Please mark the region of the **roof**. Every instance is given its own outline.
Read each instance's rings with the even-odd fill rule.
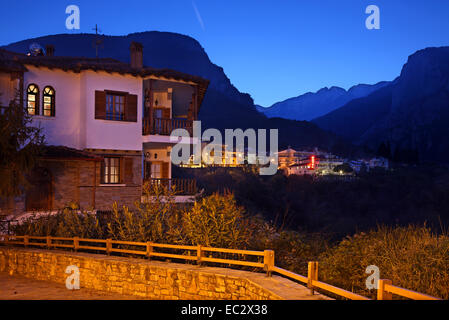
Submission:
[[[110,72],[115,72],[121,74],[127,74],[138,77],[144,77],[153,76],[159,78],[166,78],[160,80],[174,80],[192,82],[198,85],[200,97],[200,105],[204,97],[206,91],[210,81],[201,77],[169,69],[159,69],[145,66],[141,69],[133,68],[129,64],[110,58],[65,57],[57,56],[30,56],[23,54],[0,49],[0,69],[9,72],[27,72],[26,66],[45,67],[52,69],[55,68],[67,71],[79,72],[87,70]]]
[[[14,59],[13,58],[14,56],[9,52],[5,50],[0,50],[0,71],[13,72],[23,72],[27,70],[25,66],[21,63]]]
[[[80,160],[101,161],[102,157],[92,153],[64,146],[59,146],[45,145],[40,148],[39,157],[43,159],[50,159],[73,160]]]

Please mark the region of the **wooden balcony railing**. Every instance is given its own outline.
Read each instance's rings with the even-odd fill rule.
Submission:
[[[76,251],[87,251],[99,253],[114,254],[126,254],[139,255],[150,259],[154,257],[174,259],[195,262],[200,265],[204,263],[213,263],[224,264],[228,267],[234,265],[262,268],[270,278],[273,272],[307,285],[312,296],[316,288],[350,300],[370,300],[369,298],[331,285],[318,280],[318,262],[314,261],[308,263],[308,276],[303,276],[275,266],[275,252],[272,250],[256,251],[236,249],[206,247],[199,245],[184,245],[162,244],[151,242],[143,242],[123,241],[108,239],[85,239],[77,237],[72,238],[43,236],[26,236],[5,235],[0,237],[0,245],[11,246],[39,247],[49,249],[70,249]],[[392,285],[390,280],[378,279],[377,300],[392,300],[392,294],[416,300],[442,300],[438,298]],[[214,258],[213,253],[222,255]],[[176,252],[167,252],[167,248]]]
[[[187,130],[192,135],[193,121],[194,120],[182,119],[158,118],[143,118],[143,135],[170,135],[173,130],[181,128]]]
[[[147,181],[153,185],[158,185],[171,189],[175,188],[174,189],[176,194],[179,195],[194,195],[196,192],[196,180],[194,179],[180,179],[176,178],[170,179],[156,178],[152,178],[150,179],[146,179],[146,182]]]

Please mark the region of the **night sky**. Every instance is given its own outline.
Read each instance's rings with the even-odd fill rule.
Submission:
[[[222,66],[234,85],[241,91],[250,93],[257,104],[268,106],[275,102],[310,91],[315,91],[323,87],[336,85],[346,89],[358,83],[375,83],[382,80],[391,80],[398,76],[409,55],[424,47],[449,45],[449,0],[441,0],[270,0],[193,0],[97,1],[8,1],[2,0],[0,6],[0,45],[43,35],[63,33],[91,33],[95,24],[99,24],[102,33],[109,35],[125,35],[129,33],[153,30],[175,32],[192,36],[200,42],[215,64]],[[81,13],[81,30],[66,30],[65,25],[66,16],[65,8],[72,4],[79,6]],[[370,3],[380,7],[381,30],[367,30],[365,26],[366,15],[365,10]]]

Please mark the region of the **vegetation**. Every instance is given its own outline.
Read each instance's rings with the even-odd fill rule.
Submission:
[[[376,228],[379,223],[389,226],[416,224],[421,225],[425,223],[435,231],[439,231],[442,226],[449,226],[449,170],[445,167],[433,165],[419,167],[397,167],[390,171],[380,170],[371,170],[348,182],[330,179],[314,179],[309,176],[291,176],[287,177],[280,173],[272,176],[261,176],[246,169],[214,168],[183,170],[182,175],[197,178],[199,187],[205,190],[205,195],[228,190],[234,193],[238,205],[243,206],[249,216],[260,215],[281,230],[290,230],[311,233],[319,233],[331,240],[338,240],[348,235],[364,231],[369,231]]]
[[[67,208],[57,214],[29,220],[15,227],[14,233],[43,236],[48,235],[68,237],[110,238],[120,240],[196,245],[255,250],[274,249],[276,254],[276,265],[303,275],[307,274],[307,261],[319,261],[320,280],[366,296],[373,296],[375,292],[366,289],[365,282],[368,276],[365,271],[370,264],[380,268],[380,277],[392,280],[394,284],[409,289],[443,298],[449,300],[449,234],[440,229],[438,234],[427,226],[417,222],[376,226],[370,224],[377,220],[370,220],[364,225],[360,223],[363,210],[376,213],[378,218],[382,219],[374,208],[385,209],[388,202],[381,202],[369,209],[371,202],[353,189],[362,188],[362,192],[367,192],[368,181],[372,183],[369,195],[380,201],[386,192],[393,192],[395,186],[401,185],[407,190],[395,191],[397,195],[413,191],[409,197],[421,204],[420,209],[428,213],[435,198],[426,199],[422,193],[408,185],[407,175],[401,171],[391,174],[396,177],[404,175],[395,185],[389,185],[394,180],[389,175],[367,176],[350,183],[315,182],[306,177],[288,178],[278,175],[268,178],[273,187],[263,183],[263,178],[246,170],[232,170],[225,174],[220,170],[215,171],[216,186],[224,184],[234,188],[234,193],[217,190],[198,199],[192,207],[179,207],[173,201],[173,191],[158,187],[145,186],[147,196],[152,198],[148,203],[138,204],[135,210],[113,206],[112,214],[108,217],[94,215],[75,209]],[[309,205],[302,208],[311,215],[314,204],[316,217],[300,220],[290,215],[300,203],[304,205],[308,200]],[[331,217],[323,212],[332,209],[331,202],[339,214],[345,207],[354,210],[353,221],[346,214],[342,217]],[[436,186],[446,180],[437,180],[435,189],[430,190],[432,197],[438,197],[441,211],[446,202],[441,198],[445,191]],[[271,220],[254,212],[265,206],[277,211]],[[348,230],[348,223],[361,228],[352,236],[336,237],[344,230]],[[344,193],[326,189],[331,187],[340,188],[360,198],[351,198],[351,203]],[[316,231],[321,225],[310,222],[325,218],[321,223],[330,225],[334,228]],[[320,204],[318,199],[324,199],[319,194],[328,191],[329,204]],[[416,183],[428,184],[425,177],[415,174]],[[206,174],[202,181],[207,183],[213,177]],[[294,195],[304,197],[310,192],[309,199],[295,199]],[[413,203],[403,202],[405,208],[413,208]],[[292,223],[302,222],[301,227],[292,228]],[[381,186],[386,189],[380,195]],[[242,206],[243,199],[248,201]],[[362,201],[368,202],[362,207]]]
[[[408,226],[406,227],[380,227],[374,231],[348,236],[336,245],[322,253],[320,259],[320,277],[325,281],[346,289],[368,296],[374,296],[375,290],[371,292],[366,289],[365,282],[368,275],[365,271],[367,266],[374,265],[379,268],[381,278],[390,279],[396,285],[449,300],[449,237],[447,233],[439,235],[435,234],[427,227]]]
[[[17,101],[11,101],[9,107],[0,109],[0,196],[5,197],[10,197],[18,195],[23,192],[20,186],[27,186],[26,175],[34,165],[34,161],[35,157],[39,151],[39,146],[43,144],[44,138],[40,129],[30,125],[32,120],[30,116],[26,113],[26,108],[19,104]]]

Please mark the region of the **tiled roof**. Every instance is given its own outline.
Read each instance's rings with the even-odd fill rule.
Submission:
[[[11,72],[16,71],[27,71],[26,66],[29,65],[37,67],[57,68],[66,71],[80,72],[84,70],[103,71],[111,73],[114,72],[121,74],[128,74],[141,77],[154,76],[160,78],[187,81],[198,84],[201,96],[200,99],[201,102],[209,84],[209,80],[200,77],[169,69],[159,69],[148,67],[144,67],[141,69],[131,68],[130,64],[125,63],[111,58],[96,58],[74,57],[44,56],[30,56],[23,54],[0,49],[0,69]]]
[[[84,160],[101,161],[102,157],[95,154],[80,150],[63,146],[57,146],[47,145],[41,147],[39,157],[46,159],[58,159],[65,160],[63,159],[78,160]]]

